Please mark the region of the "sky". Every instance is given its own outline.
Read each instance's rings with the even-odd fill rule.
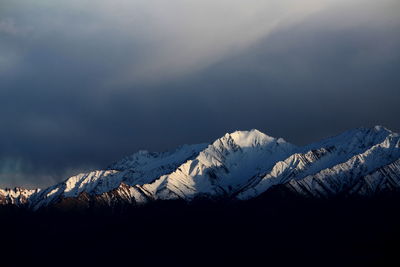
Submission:
[[[382,125],[394,131],[400,131],[400,1],[396,0],[201,0],[59,0],[1,0],[0,8],[0,187],[44,187],[63,180],[77,173],[105,167],[115,161],[140,149],[164,151],[183,144],[210,142],[228,132],[255,128],[273,137],[282,137],[293,144],[302,145],[354,128]]]

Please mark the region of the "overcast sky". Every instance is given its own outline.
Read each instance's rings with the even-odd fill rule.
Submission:
[[[0,186],[46,186],[82,171],[105,167],[111,162],[140,149],[162,151],[186,143],[210,142],[228,132],[256,128],[272,136],[285,138],[289,142],[301,145],[360,126],[383,125],[395,131],[400,131],[400,1],[396,0],[200,0],[59,0],[1,0],[0,8]]]

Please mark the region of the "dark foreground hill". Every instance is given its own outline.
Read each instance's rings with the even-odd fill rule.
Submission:
[[[192,266],[370,266],[400,266],[398,251],[400,247],[400,196],[388,195],[371,198],[337,198],[328,200],[303,198],[272,192],[248,201],[222,202],[198,201],[190,203],[182,201],[163,201],[150,203],[144,206],[124,206],[71,210],[49,209],[36,212],[18,209],[13,206],[4,207],[1,211],[1,254],[2,266],[20,265],[47,266]]]

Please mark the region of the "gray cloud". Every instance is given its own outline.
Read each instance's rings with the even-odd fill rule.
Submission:
[[[231,130],[257,128],[273,136],[281,136],[294,143],[302,144],[358,126],[381,124],[399,132],[399,109],[400,30],[399,2],[390,0],[314,1],[238,1],[160,1],[44,1],[14,0],[3,3],[0,12],[0,133],[0,186],[11,185],[44,186],[80,171],[101,167],[138,149],[165,150],[180,144],[210,141]]]

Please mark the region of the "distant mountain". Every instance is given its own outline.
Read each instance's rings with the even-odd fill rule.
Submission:
[[[39,189],[33,190],[25,189],[17,187],[13,189],[5,188],[7,189],[0,189],[0,205],[15,205],[19,206],[28,204],[28,199],[30,198],[32,194],[36,193],[40,190]]]
[[[50,206],[75,205],[89,207],[98,205],[141,204],[156,200],[181,199],[189,201],[199,198],[214,199],[250,199],[266,193],[270,188],[278,186],[293,194],[310,197],[325,198],[340,195],[357,195],[370,196],[390,191],[394,192],[400,190],[400,135],[380,126],[369,128],[358,128],[341,134],[303,147],[293,145],[280,138],[273,138],[257,130],[235,132],[227,134],[210,144],[184,145],[173,151],[159,153],[140,151],[112,164],[106,169],[76,175],[60,183],[43,190],[17,191],[0,190],[0,204],[23,204],[35,210]]]
[[[247,186],[243,191],[238,194],[238,198],[247,199],[263,193],[273,185],[284,184],[293,191],[300,194],[317,197],[328,197],[332,195],[343,194],[364,194],[364,191],[357,191],[355,187],[360,187],[364,180],[362,178],[367,175],[398,160],[400,156],[399,141],[399,135],[381,126],[377,126],[373,128],[362,128],[349,131],[342,134],[304,147],[283,161],[279,162],[270,170],[266,173],[261,174],[254,178],[252,183]],[[400,176],[400,171],[396,173]],[[396,187],[400,186],[399,182]]]

